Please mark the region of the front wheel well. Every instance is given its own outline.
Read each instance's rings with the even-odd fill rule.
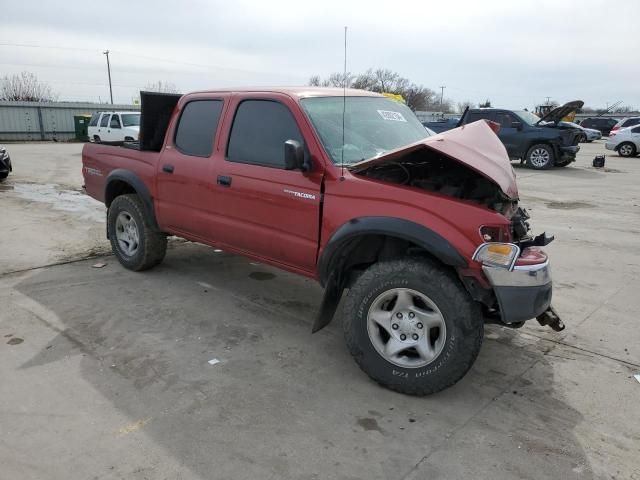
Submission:
[[[366,269],[375,263],[411,256],[427,258],[447,269],[453,268],[445,264],[423,247],[406,239],[383,234],[364,234],[347,240],[341,247],[333,261],[330,270],[337,270],[340,274],[344,287],[349,288]]]

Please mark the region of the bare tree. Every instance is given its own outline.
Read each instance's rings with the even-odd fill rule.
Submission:
[[[157,82],[151,82],[147,83],[143,90],[146,91],[164,93],[180,93],[176,85],[170,82],[158,80]]]
[[[479,104],[479,107],[482,108],[488,108],[492,106],[491,103],[492,102],[488,99],[486,99],[486,101],[482,103]]]
[[[17,101],[33,101],[38,102],[53,101],[57,100],[58,95],[54,94],[49,84],[38,80],[37,76],[30,72],[23,71],[20,74],[6,75],[0,80],[0,100]]]
[[[475,108],[475,104],[469,100],[466,100],[461,102],[457,102],[457,109],[458,113],[462,113],[468,108]]]
[[[372,91],[380,93],[389,93],[401,95],[409,107],[413,110],[427,110],[436,105],[436,96],[434,91],[421,85],[413,84],[406,78],[388,69],[379,68],[375,70],[369,69],[363,73],[356,75],[347,72],[346,83],[347,87]],[[317,75],[312,76],[309,81],[309,85],[314,86],[336,86],[340,87],[344,84],[345,80],[344,74],[338,73],[333,73],[328,78],[324,79]]]

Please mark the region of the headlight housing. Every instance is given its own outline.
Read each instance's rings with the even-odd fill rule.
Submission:
[[[480,262],[484,265],[504,268],[512,270],[516,260],[520,254],[520,249],[516,244],[497,242],[488,242],[479,246],[476,250],[472,258],[474,260]]]

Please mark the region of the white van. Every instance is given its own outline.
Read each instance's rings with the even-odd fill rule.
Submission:
[[[88,135],[90,142],[101,143],[106,143],[130,141],[138,141],[140,121],[140,112],[124,112],[97,112],[93,114],[89,123],[88,130]]]

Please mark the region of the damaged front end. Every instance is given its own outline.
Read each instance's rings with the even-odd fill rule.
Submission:
[[[486,280],[484,288],[460,274],[472,297],[484,305],[487,322],[517,328],[523,325],[524,321],[535,318],[543,325],[547,325],[558,331],[565,327],[551,306],[552,288],[550,265],[547,255],[541,249],[555,238],[544,233],[534,236],[530,233],[529,216],[527,211],[519,206],[515,175],[503,146],[485,122],[476,122],[379,157],[361,162],[349,168],[352,172],[376,180],[408,186],[474,203],[501,214],[509,222],[503,225],[479,227],[482,241],[470,260],[480,267]]]

